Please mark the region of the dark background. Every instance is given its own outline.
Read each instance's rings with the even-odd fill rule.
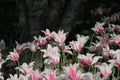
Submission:
[[[6,43],[8,46],[16,42],[14,41],[16,40],[21,43],[24,42],[30,41],[32,40],[34,35],[39,35],[43,34],[39,31],[42,30],[46,30],[44,29],[48,28],[52,31],[54,30],[56,31],[64,29],[66,32],[70,32],[69,33],[67,40],[68,41],[69,41],[75,38],[73,36],[78,33],[82,34],[83,33],[87,33],[84,31],[89,31],[94,25],[97,22],[95,21],[100,21],[101,17],[100,19],[101,16],[97,16],[95,17],[91,16],[91,15],[90,11],[102,6],[104,8],[110,8],[111,6],[111,10],[110,15],[114,13],[116,13],[120,11],[120,9],[119,0],[0,0],[0,39],[4,39]]]

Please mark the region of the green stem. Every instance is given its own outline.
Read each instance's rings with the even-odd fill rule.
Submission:
[[[64,50],[64,46],[62,46],[62,57],[61,55],[62,59],[62,65],[66,64],[65,63],[66,58],[65,60],[65,54],[63,50]]]
[[[94,75],[96,72],[96,67],[93,73]]]
[[[89,47],[91,46],[93,39],[95,35],[95,33],[94,33],[91,38],[90,42]],[[88,50],[90,50],[89,48]]]
[[[91,69],[91,66],[89,66],[88,71],[89,73]]]
[[[112,78],[113,77],[114,77],[115,72],[115,68],[113,68]]]
[[[117,79],[119,79],[119,75],[120,71],[118,68]]]
[[[89,47],[92,43],[93,39],[95,35],[95,33],[94,33],[91,38],[90,43]]]
[[[17,72],[18,78],[20,74],[20,70],[18,68]],[[17,63],[18,67],[20,67],[20,64],[18,60]]]
[[[60,74],[60,64],[61,63],[57,64],[58,68],[58,77]]]
[[[38,60],[40,60],[41,68],[43,68],[43,61],[44,63],[43,58],[43,53],[41,51],[40,55],[40,59]]]
[[[33,61],[34,53],[32,53],[31,62]]]
[[[65,62],[65,55],[63,51],[62,52],[63,61],[62,59],[63,62],[62,62],[64,66]]]

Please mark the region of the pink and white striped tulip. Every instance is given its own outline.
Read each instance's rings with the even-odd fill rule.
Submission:
[[[59,55],[59,50],[58,46],[53,47],[49,44],[48,43],[47,49],[41,49],[42,52],[44,52],[43,57],[52,57],[54,55]]]
[[[64,33],[63,29],[62,31],[58,31],[58,33],[54,33],[54,38],[55,42],[56,42],[60,45],[64,44],[64,43],[66,39],[66,34],[68,33]]]
[[[42,80],[42,77],[40,73],[39,74],[39,70],[35,70],[37,71],[33,71],[30,73],[32,80]]]
[[[17,74],[14,75],[10,74],[10,78],[6,79],[9,80],[19,80],[18,76],[17,75]]]
[[[47,69],[46,68],[44,72],[43,70],[43,74],[44,80],[55,80],[56,78],[56,70]]]
[[[104,31],[103,25],[106,23],[102,23],[96,22],[95,27],[91,29],[97,34],[101,34],[105,32]]]
[[[28,64],[24,63],[19,67],[16,67],[16,69],[18,69],[25,75],[26,75],[32,72],[33,70],[33,68],[34,62],[32,62]]]
[[[39,35],[38,39],[35,35],[34,38],[37,42],[38,45],[40,46],[44,46],[47,42],[46,37],[42,37]]]
[[[108,77],[112,74],[112,72],[113,64],[102,63],[101,65],[97,65],[94,67],[97,67],[101,72],[103,76]]]
[[[27,48],[32,52],[36,52],[38,47],[37,43],[34,41],[32,42],[27,42]]]
[[[16,50],[18,53],[22,53],[27,47],[26,48],[26,43],[20,44],[16,41]]]
[[[9,59],[13,61],[18,61],[19,59],[19,55],[14,48],[14,52],[10,52],[10,55],[7,56],[6,60],[10,60]]]
[[[52,39],[54,35],[55,32],[50,32],[50,30],[48,29],[45,30],[47,31],[41,30],[44,34],[46,38],[48,41]]]
[[[67,77],[73,80],[80,80],[81,78],[81,74],[80,76],[81,73],[78,74],[77,69],[79,65],[80,64],[75,64],[77,63],[73,64],[74,65],[71,64],[68,66],[67,67],[63,66],[63,67],[64,72],[69,76]]]
[[[70,45],[72,49],[78,52],[81,51],[84,45],[83,45],[78,41],[73,41],[69,43],[71,44]]]
[[[120,47],[120,35],[117,35],[113,37],[114,42]]]
[[[80,58],[80,63],[84,66],[95,64],[100,58],[101,58],[103,57],[99,56],[92,57],[96,54],[93,54],[87,53],[86,56],[81,54],[78,55],[79,60]]]
[[[71,41],[70,44],[71,48],[76,51],[79,52],[77,51],[81,51],[81,50],[84,46],[84,45],[87,41],[89,38],[90,37],[86,36],[81,35],[81,37],[78,33],[77,35],[76,38],[77,36],[77,41]]]

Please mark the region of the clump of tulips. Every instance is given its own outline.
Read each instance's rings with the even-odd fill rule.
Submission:
[[[5,43],[2,39],[0,42],[0,79],[3,80],[54,80],[109,80],[107,79],[114,80],[120,80],[120,26],[118,25],[112,24],[105,21],[106,22],[96,22],[95,26],[91,29],[93,31],[92,36],[86,36],[77,34],[76,36],[76,40],[70,41],[69,44],[65,44],[65,41],[69,33],[64,32],[64,30],[58,31],[59,32],[51,31],[48,29],[44,30],[40,30],[43,32],[44,36],[38,35],[40,36],[34,36],[33,39],[35,39],[31,42],[28,42],[20,44],[20,43],[16,41],[16,45],[13,49],[13,50],[9,52],[6,56],[2,56],[4,55],[5,47]],[[14,69],[15,73],[8,73],[9,77],[5,78],[4,75],[5,74],[3,70],[2,70],[4,66],[8,66],[6,65],[10,63],[9,62],[15,65],[16,65]],[[26,50],[30,50],[27,52],[32,54],[29,63],[25,62],[21,62],[21,55],[24,55]],[[98,11],[100,10],[95,10]]]

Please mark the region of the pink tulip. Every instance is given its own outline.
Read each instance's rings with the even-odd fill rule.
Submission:
[[[113,64],[109,64],[109,65],[105,63],[102,63],[102,65],[96,65],[95,67],[99,68],[103,76],[108,77],[111,75],[112,71]]]
[[[34,38],[37,42],[38,45],[43,46],[47,43],[47,41],[45,37],[42,37],[39,35],[38,39],[35,35]]]
[[[71,48],[69,46],[65,45],[63,46],[59,46],[60,51],[64,50],[62,51],[65,53],[73,54],[72,53]],[[63,49],[62,50],[62,48],[63,48]]]
[[[48,30],[47,28],[46,31],[41,30],[44,34],[46,38],[48,41],[52,39],[54,35],[54,32],[50,32],[49,28]]]
[[[24,63],[19,67],[15,68],[18,69],[25,75],[27,75],[27,74],[32,72],[33,70],[33,68],[34,62],[32,62],[28,64]]]
[[[9,80],[19,80],[16,73],[15,75],[10,74],[10,78],[6,79]]]
[[[49,61],[47,62],[51,63],[52,62],[54,64],[58,64],[60,60],[60,56],[58,47],[56,46],[57,47],[52,47],[49,43],[47,49],[43,49],[40,51],[44,52],[43,57],[48,57],[49,59]],[[48,60],[48,59],[47,58],[47,60]]]
[[[10,55],[7,56],[6,60],[10,59],[10,60],[14,61],[18,61],[19,59],[19,55],[14,48],[14,52],[10,52]]]
[[[54,33],[54,39],[57,43],[61,45],[64,44],[64,43],[66,39],[66,34],[68,33],[64,33],[63,29],[62,31],[58,31],[58,33]]]
[[[96,54],[91,54],[87,53],[86,56],[81,54],[78,55],[79,60],[80,58],[80,63],[84,66],[95,64],[100,58],[101,58],[103,57],[99,56],[92,57]]]
[[[43,58],[44,57],[52,57],[54,55],[59,55],[59,49],[56,45],[56,47],[53,47],[49,44],[48,43],[47,49],[43,49],[40,51],[44,52]]]
[[[100,34],[104,33],[104,30],[103,25],[106,23],[102,23],[96,22],[95,27],[91,29],[95,32],[95,33]]]
[[[31,74],[32,80],[42,80],[42,76],[40,75],[39,70],[35,70],[37,71],[32,71]]]
[[[22,53],[26,48],[26,43],[20,44],[16,41],[16,50],[18,53]]]
[[[119,55],[120,51],[119,49],[115,51],[116,53],[115,52],[114,57],[111,61],[110,59],[109,62],[110,62],[119,69],[120,69],[120,53]],[[112,50],[112,52],[113,52],[113,51]]]
[[[100,42],[96,43],[96,46],[104,46],[109,45],[109,44],[111,40],[112,39],[108,37],[110,37],[109,34],[105,34],[101,37],[96,37],[100,40],[98,41]]]
[[[116,25],[115,30],[118,32],[120,32],[120,25]]]
[[[73,41],[69,43],[71,44],[70,45],[72,49],[78,52],[81,51],[84,45],[83,45],[78,41]]]
[[[38,47],[37,43],[34,41],[31,43],[32,42],[27,42],[27,46],[30,51],[32,52],[36,52]]]
[[[84,75],[84,74],[79,71],[77,71],[76,74],[75,78],[72,80],[82,80],[82,79]]]
[[[120,35],[117,35],[113,37],[114,42],[120,47]]]
[[[110,62],[119,69],[120,69],[120,60],[115,59],[117,60],[115,60],[113,59],[108,61]]]
[[[52,55],[54,56],[50,57],[50,62],[54,64],[58,64],[60,61],[60,55]]]
[[[47,80],[55,80],[56,76],[56,70],[54,71],[49,69],[45,69],[45,71],[43,73],[44,79]]]
[[[64,65],[63,69],[66,74],[67,74],[70,79],[75,80],[80,80],[81,76],[80,74],[79,76],[80,72],[78,75],[77,69],[79,65],[80,64],[75,64],[77,63],[73,64],[74,65],[70,64],[70,65],[66,67]]]
[[[103,49],[102,47],[103,51],[102,49],[102,55],[104,58],[108,58],[110,54],[110,49],[108,45],[106,45]]]
[[[71,41],[70,44],[71,48],[76,51],[79,52],[77,51],[81,51],[81,50],[84,46],[84,45],[87,41],[89,38],[90,37],[86,36],[81,35],[81,37],[78,33],[77,35],[76,38],[77,36],[77,41]]]

